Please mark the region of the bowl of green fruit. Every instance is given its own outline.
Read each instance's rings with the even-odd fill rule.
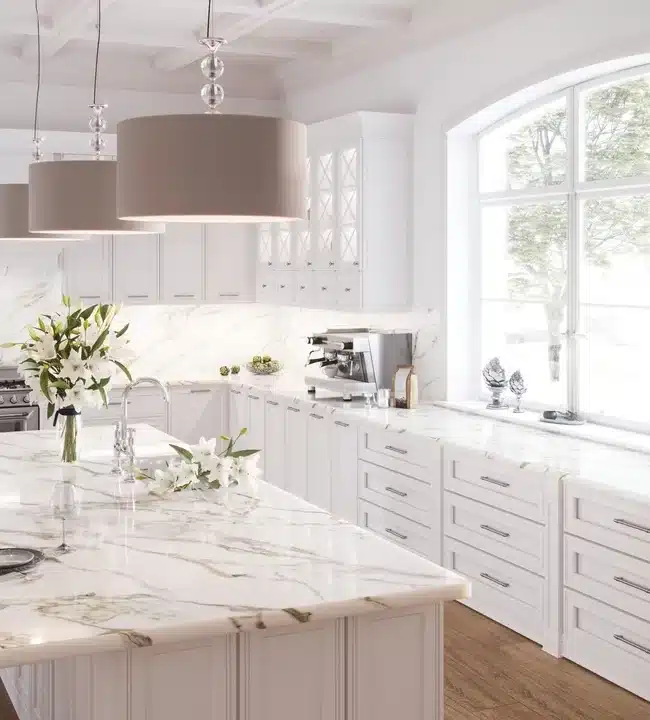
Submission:
[[[282,364],[268,355],[255,355],[252,359],[246,366],[250,372],[256,375],[272,375],[278,373],[282,368]]]

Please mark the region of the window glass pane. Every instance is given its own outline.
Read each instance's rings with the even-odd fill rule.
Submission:
[[[581,282],[581,318],[587,337],[581,351],[581,403],[586,411],[611,417],[649,423],[650,377],[648,366],[650,355],[650,334],[646,331],[650,317],[650,194],[589,199],[583,203],[583,251]]]
[[[497,354],[509,372],[519,369],[529,384],[528,398],[554,405],[562,404],[566,394],[565,350],[562,335],[566,328],[568,207],[566,201],[484,207],[482,213],[482,359],[482,363]]]
[[[584,160],[581,176],[583,180],[591,181],[606,179],[634,177],[650,174],[650,75],[600,87],[584,93],[582,99],[582,137]]]
[[[565,182],[567,173],[567,116],[566,99],[562,98],[535,110],[483,136],[480,141],[480,169],[479,186],[481,192],[491,192],[555,186]]]
[[[558,408],[566,406],[566,354],[564,345],[559,340],[555,348],[549,341],[547,310],[542,302],[523,303],[491,301],[482,302],[482,365],[495,356],[500,358],[508,377],[516,370],[520,370],[525,380],[528,389],[523,402],[531,401]],[[564,325],[560,325],[559,332],[564,332]],[[484,387],[484,393],[489,391]]]

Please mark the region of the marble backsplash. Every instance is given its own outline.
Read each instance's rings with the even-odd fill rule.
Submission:
[[[137,359],[133,365],[134,374],[153,375],[169,380],[209,380],[217,376],[220,365],[243,364],[256,354],[268,354],[284,363],[282,383],[300,388],[304,386],[304,364],[307,353],[306,336],[333,327],[371,327],[377,329],[409,331],[416,335],[415,360],[423,399],[434,400],[442,397],[436,359],[439,319],[437,313],[424,311],[388,314],[353,313],[251,304],[236,305],[162,306],[131,306],[122,309],[121,318],[132,325],[129,334]],[[4,252],[0,252],[0,343],[24,339],[24,325],[33,322],[39,313],[60,307],[61,277],[55,251],[46,249],[37,257],[32,250],[29,255],[13,254],[10,262]],[[12,364],[16,361],[17,351],[0,349],[0,364]]]

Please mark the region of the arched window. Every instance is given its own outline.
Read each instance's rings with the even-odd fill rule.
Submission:
[[[528,401],[541,407],[567,407],[604,423],[650,429],[650,66],[601,78],[569,89],[507,118],[482,133],[478,139],[478,193],[480,245],[480,339],[482,364],[494,355],[501,357],[508,372],[519,368],[529,384]]]

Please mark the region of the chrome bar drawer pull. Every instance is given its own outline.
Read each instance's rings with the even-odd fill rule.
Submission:
[[[301,412],[300,409],[290,406],[286,409],[288,409],[288,411],[295,413],[299,413]]]
[[[335,425],[340,426],[338,427],[349,428],[350,427],[349,423],[341,422],[343,421],[336,420],[335,423]]]
[[[481,577],[494,583],[504,588],[510,588],[510,583],[505,582],[493,577],[486,573],[480,573]]]
[[[386,445],[384,449],[403,455],[407,455],[409,451],[399,448],[390,445]]]
[[[510,538],[510,533],[505,532],[484,524],[480,524],[480,528],[504,538]]]
[[[385,531],[389,534],[402,540],[406,540],[408,536],[400,533],[390,528],[385,528]]]
[[[314,419],[321,420],[325,418],[321,415],[316,414],[314,413],[310,413],[310,417]]]
[[[385,489],[386,491],[396,495],[400,497],[407,497],[407,493],[402,491],[400,491],[390,486],[386,486]]]
[[[481,476],[480,479],[485,482],[489,483],[505,488],[510,487],[510,483],[495,479],[488,476]]]
[[[636,583],[629,580],[621,576],[613,577],[615,581],[624,585],[640,591],[645,593],[650,594],[650,588]]]
[[[256,400],[256,401],[260,399],[260,397],[255,395],[249,394],[249,399]]]
[[[272,400],[267,400],[267,404],[273,406],[279,406],[279,402]]]
[[[614,523],[624,526],[628,528],[640,531],[646,533],[650,534],[650,527],[646,527],[621,518],[615,518]]]
[[[204,388],[202,389],[192,389],[190,390],[190,394],[207,394],[211,392],[211,388]]]
[[[612,637],[618,641],[623,643],[636,649],[649,655],[650,655],[650,649],[643,646],[631,640],[620,634],[616,634]]]

